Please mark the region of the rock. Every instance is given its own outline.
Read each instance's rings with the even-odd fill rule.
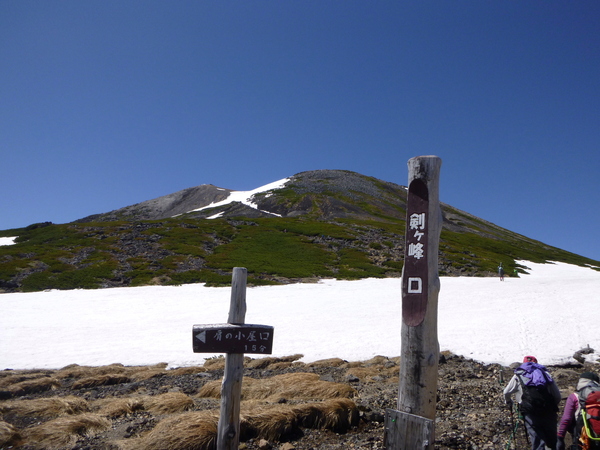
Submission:
[[[264,439],[261,439],[258,444],[258,449],[261,450],[269,450],[273,448],[272,444],[268,441]]]
[[[578,350],[573,356],[573,358],[577,361],[582,364],[585,363],[585,358],[583,355],[594,353],[595,350],[589,346],[589,343],[585,348]]]
[[[284,443],[280,448],[280,450],[295,450],[296,447],[290,443]]]
[[[380,412],[370,411],[364,413],[363,417],[365,421],[376,422],[383,423],[385,420],[384,414]]]

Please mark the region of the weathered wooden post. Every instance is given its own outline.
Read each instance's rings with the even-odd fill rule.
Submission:
[[[221,391],[220,417],[218,423],[217,450],[237,450],[239,446],[240,424],[239,419],[243,370],[243,353],[227,353],[225,359],[225,368]],[[245,268],[237,267],[233,269],[232,286],[228,323],[241,324],[245,323],[246,305],[246,292],[247,272]]]
[[[244,353],[272,354],[273,327],[264,325],[245,325],[246,303],[246,290],[247,272],[246,268],[237,267],[233,269],[231,299],[228,320],[227,324],[193,325],[193,351],[197,353],[226,353],[224,375],[221,390],[220,416],[218,425],[216,450],[238,450],[240,435],[240,408]]]
[[[435,156],[421,156],[408,160],[408,182],[405,258],[402,276],[402,315],[400,377],[397,410],[386,410],[384,443],[389,450],[433,449],[435,437],[434,426],[436,405],[439,347],[437,332],[438,295],[440,287],[438,271],[438,253],[442,219],[439,203],[439,174],[442,160]]]

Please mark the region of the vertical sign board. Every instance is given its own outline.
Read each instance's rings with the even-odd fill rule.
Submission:
[[[439,345],[437,339],[437,304],[439,288],[438,259],[439,237],[442,223],[439,205],[439,174],[441,159],[435,156],[420,156],[408,160],[409,176],[408,182],[405,257],[402,278],[402,299],[401,358],[397,410],[386,410],[385,447],[389,450],[414,450],[418,448],[433,449],[437,385],[437,369],[439,354]]]
[[[403,321],[410,326],[418,326],[423,320],[427,309],[428,293],[428,250],[429,198],[427,185],[420,179],[414,179],[409,186],[407,200],[407,214],[404,270],[402,280],[402,309]]]

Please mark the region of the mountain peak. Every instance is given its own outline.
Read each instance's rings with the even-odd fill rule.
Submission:
[[[250,218],[275,216],[284,217],[295,217],[303,215],[317,216],[324,219],[352,217],[367,217],[376,214],[390,215],[396,218],[403,218],[406,193],[405,187],[345,170],[332,170],[327,169],[301,172],[291,177],[276,181],[249,191],[238,191],[216,187],[210,183],[187,189],[105,213],[96,214],[77,220],[76,222],[127,220],[135,221],[144,220],[158,220],[181,215],[192,218],[238,217],[242,216]]]

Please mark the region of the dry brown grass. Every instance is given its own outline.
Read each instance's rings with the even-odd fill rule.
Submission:
[[[4,449],[5,448],[7,449],[18,446],[24,442],[19,431],[15,427],[8,423],[0,420],[0,448]]]
[[[166,373],[167,363],[161,363],[151,366],[134,366],[129,368],[128,373],[134,381],[141,381],[160,376]]]
[[[294,366],[305,366],[305,364],[301,362],[277,362],[270,364],[268,367],[269,370],[279,371],[280,370],[284,370]]]
[[[346,361],[340,358],[329,358],[331,359],[326,359],[320,360],[307,364],[310,367],[338,367],[343,365],[343,364],[347,363]]]
[[[119,446],[125,450],[214,450],[216,443],[218,417],[214,412],[204,411],[190,412],[172,416],[159,422],[154,429],[143,436],[139,438],[119,442]]]
[[[254,359],[249,361],[244,364],[245,367],[250,368],[264,369],[271,366],[276,364],[280,366],[282,362],[285,365],[290,365],[294,362],[300,359],[305,355],[302,354],[296,354],[291,356],[281,357],[270,357],[260,358]]]
[[[364,382],[375,382],[380,381],[384,378],[392,379],[399,376],[399,369],[396,367],[386,368],[374,366],[368,367],[356,367],[348,369],[346,372],[349,375],[355,376]]]
[[[255,401],[245,402],[241,405],[240,426],[241,441],[255,437],[279,442],[286,436],[296,431],[299,427],[316,428],[327,428],[339,433],[346,432],[350,427],[358,424],[359,417],[357,408],[353,401],[348,399],[334,399],[325,401],[299,405],[259,404]],[[215,448],[218,424],[218,410],[186,413],[171,416],[158,423],[154,429],[139,438],[127,441],[122,441],[118,444],[125,450],[211,450]]]
[[[240,422],[241,434],[246,440],[255,437],[271,440],[279,440],[284,436],[291,433],[298,428],[300,422],[298,417],[289,405],[270,405],[256,408],[255,406],[251,411],[242,411],[240,415]]]
[[[345,372],[349,375],[359,378],[362,382],[375,382],[382,381],[382,378],[387,378],[389,382],[398,382],[400,357],[390,358],[383,356],[375,356],[369,360],[357,362],[351,362],[343,364],[341,367],[348,370]]]
[[[384,366],[389,363],[391,362],[389,358],[384,356],[379,355],[363,362],[363,365],[368,366],[376,365],[380,366]]]
[[[154,396],[148,396],[143,398],[144,408],[156,414],[170,414],[177,413],[189,410],[194,406],[194,402],[192,398],[185,394],[178,392],[170,392]]]
[[[125,366],[118,363],[102,366],[82,366],[75,364],[67,366],[57,371],[55,377],[61,379],[67,378],[80,379],[90,379],[101,378],[104,376],[110,376],[115,377],[119,375],[129,377],[134,380],[139,381],[145,380],[166,372],[167,363],[163,363],[147,366]]]
[[[310,399],[326,399],[342,397],[347,398],[356,396],[356,390],[350,386],[345,384],[323,381],[319,379],[319,375],[311,373],[292,373],[279,375],[264,379],[257,379],[244,377],[242,383],[242,399],[246,400],[255,399],[271,399],[276,401],[281,398]],[[206,384],[199,390],[198,397],[205,397],[220,398],[221,381],[214,381]]]
[[[51,418],[58,417],[62,415],[71,415],[78,414],[89,411],[89,406],[87,401],[82,398],[73,396],[63,397],[43,398],[27,400],[16,400],[0,403],[0,412],[4,414],[13,414],[26,417],[35,416],[46,418]]]
[[[369,367],[376,366],[382,368],[394,367],[399,371],[400,357],[396,357],[390,358],[383,356],[376,356],[368,360],[362,361],[358,361],[346,362],[339,367],[347,369],[359,367]]]
[[[300,425],[307,428],[327,428],[339,433],[346,432],[350,427],[358,424],[359,418],[359,413],[356,405],[352,400],[346,399],[332,399],[322,402],[297,405],[292,407],[294,412],[300,421]]]
[[[129,369],[122,364],[116,363],[114,364],[99,366],[82,366],[75,364],[70,365],[58,370],[55,376],[58,378],[73,378],[75,379],[90,378],[108,374],[122,374],[127,373]]]
[[[331,429],[336,432],[345,432],[352,426],[358,425],[359,419],[359,412],[354,402],[348,399],[334,399],[323,402],[322,410],[324,414],[324,422],[320,427]]]
[[[303,365],[305,364],[297,361],[303,357],[303,354],[295,354],[290,356],[278,357],[269,357],[253,359],[249,357],[244,357],[244,367],[248,368],[261,369],[279,367],[288,367],[294,363]],[[216,357],[208,359],[204,362],[204,368],[208,370],[222,370],[225,366],[225,357]]]
[[[149,411],[156,415],[165,415],[178,413],[190,410],[194,407],[194,400],[187,395],[179,392],[169,392],[153,396],[134,396],[122,398],[108,398],[96,400],[91,406],[91,409],[99,415],[111,418],[126,416],[135,412],[142,411]]]
[[[292,373],[275,376],[265,379],[253,379],[249,378],[247,384],[245,380],[242,385],[242,399],[268,399],[270,398],[278,400],[282,398],[288,399],[292,398],[297,399],[326,399],[342,397],[353,397],[356,393],[355,389],[345,384],[323,381],[319,379],[319,375],[311,373]]]
[[[113,418],[125,416],[138,411],[149,411],[156,415],[160,415],[173,414],[188,411],[194,407],[194,400],[187,395],[180,392],[167,392],[167,393],[156,395],[141,395],[123,398],[108,398],[97,400],[91,405],[92,410],[102,416]]]
[[[38,378],[30,379],[23,381],[9,384],[7,390],[13,396],[21,396],[43,392],[61,387],[61,383],[53,377],[43,376]]]
[[[81,415],[61,417],[44,423],[24,431],[28,444],[36,449],[57,450],[70,447],[76,442],[79,435],[91,435],[109,428],[111,424],[109,420],[96,414],[87,413]]]
[[[207,382],[197,395],[206,399],[193,398],[181,392],[169,392],[157,395],[143,395],[139,392],[128,396],[107,397],[88,402],[83,398],[74,396],[0,401],[0,413],[11,423],[15,417],[23,420],[14,424],[0,421],[0,448],[12,445],[26,444],[28,449],[43,449],[54,450],[71,448],[82,435],[93,435],[109,428],[112,420],[144,411],[158,421],[154,429],[137,438],[120,441],[117,445],[126,450],[158,449],[165,450],[211,450],[215,448],[218,418],[218,407],[222,380]],[[277,441],[301,428],[326,428],[342,433],[358,421],[357,407],[351,399],[357,392],[347,384],[322,381],[316,373],[290,373],[261,379],[243,378],[242,389],[241,431],[244,438],[257,437]],[[144,380],[166,373],[170,375],[188,375],[208,371],[207,367],[189,367],[166,371],[166,363],[154,366],[128,367],[119,364],[97,367],[71,365],[56,371],[15,371],[0,374],[0,382],[14,397],[43,391],[71,383],[72,390]],[[293,365],[306,365],[297,361],[303,355],[293,355],[285,358],[244,359],[248,367],[270,368]],[[211,370],[223,363],[225,358],[215,358],[214,363],[209,365]],[[341,365],[341,359],[323,361],[324,365]],[[366,369],[370,375],[374,369],[362,365],[353,369]],[[34,427],[30,425],[32,418],[36,418]],[[17,430],[17,423],[21,423],[24,427]],[[192,411],[201,407],[206,411]],[[377,360],[373,365],[386,362]]]
[[[101,374],[83,378],[74,382],[72,386],[72,389],[92,388],[93,387],[112,385],[131,382],[132,378],[124,374],[119,374],[111,373],[109,374]]]
[[[208,369],[209,370],[220,370],[224,369],[225,365],[225,357],[214,357],[216,358],[212,358],[205,360],[204,365],[204,367]]]
[[[144,410],[144,403],[142,397],[128,397],[124,398],[108,398],[95,401],[92,405],[92,410],[102,416],[110,418],[114,418],[126,416],[135,413],[133,412]]]
[[[170,376],[191,375],[199,373],[207,372],[207,368],[206,367],[198,366],[192,366],[188,367],[182,367],[174,369],[172,369],[167,372]]]
[[[49,370],[6,370],[4,371],[0,371],[0,390],[6,388],[7,386],[26,381],[50,377],[53,373]]]
[[[278,441],[287,435],[295,431],[298,427],[313,428],[327,428],[339,433],[346,432],[350,427],[358,424],[359,414],[357,407],[353,401],[348,399],[332,399],[321,402],[317,402],[295,405],[274,404],[269,405],[265,404],[259,405],[253,402],[243,402],[241,409],[242,434],[252,437],[256,437]]]
[[[157,368],[148,370],[131,371],[130,376],[132,380],[137,382],[147,380],[156,377],[164,375],[166,373],[166,369]]]
[[[364,366],[363,362],[358,361],[354,361],[352,362],[348,362],[344,364],[340,367],[347,368],[362,367]]]

